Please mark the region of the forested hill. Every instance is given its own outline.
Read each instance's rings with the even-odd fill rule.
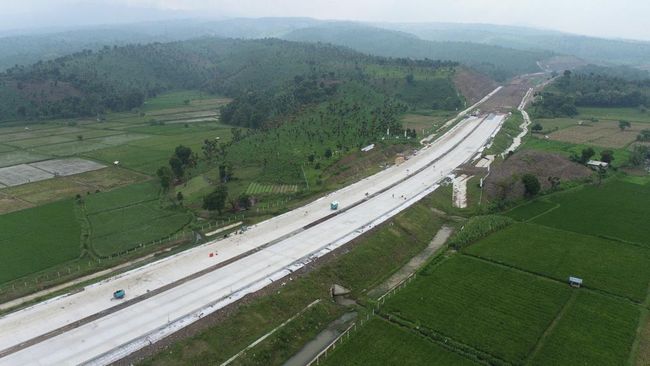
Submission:
[[[464,42],[437,42],[424,40],[408,33],[371,27],[352,23],[333,23],[324,25],[294,30],[283,37],[288,40],[329,43],[349,47],[358,51],[374,55],[390,57],[408,57],[418,59],[428,58],[433,59],[451,60],[465,64],[500,81],[521,74],[541,71],[536,62],[551,57],[553,53],[545,51],[528,51],[505,48],[497,46]]]
[[[454,109],[463,105],[448,76],[439,77],[438,69],[448,69],[452,74],[455,63],[435,61],[416,61],[367,56],[349,49],[332,46],[292,42],[274,39],[254,40],[239,40],[211,38],[197,40],[116,47],[108,47],[96,52],[86,51],[24,67],[17,66],[0,75],[0,120],[93,116],[110,111],[130,110],[140,106],[144,100],[166,90],[183,89],[199,89],[237,98],[239,110],[227,117],[238,120],[237,124],[256,126],[271,115],[285,113],[304,103],[316,102],[332,93],[339,84],[349,81],[359,81],[389,96],[400,92],[406,103],[427,107]],[[410,80],[396,80],[391,88],[386,87],[386,78],[369,80],[372,75],[381,77],[382,69],[397,69],[410,75]]]

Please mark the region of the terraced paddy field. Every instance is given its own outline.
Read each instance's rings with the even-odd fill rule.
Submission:
[[[646,365],[650,351],[650,324],[647,320],[650,278],[650,249],[647,243],[647,226],[641,222],[650,215],[647,179],[613,179],[601,185],[589,185],[550,195],[517,207],[505,214],[519,221],[472,243],[459,252],[449,252],[428,264],[413,281],[378,305],[383,328],[394,327],[390,330],[369,327],[350,337],[351,341],[336,349],[327,360],[328,364],[373,364],[374,357],[363,354],[365,350],[382,354],[384,348],[390,350],[384,357],[390,359],[392,352],[405,359],[427,355],[428,350],[402,347],[416,354],[402,355],[400,349],[391,349],[388,344],[400,344],[397,338],[415,336],[455,353],[466,361],[502,365]],[[582,288],[573,288],[568,285],[568,276],[583,278]],[[394,335],[407,330],[411,335]],[[374,343],[384,346],[376,349]]]
[[[103,169],[88,172],[69,176],[58,177],[42,181],[1,189],[0,194],[14,199],[20,202],[25,202],[36,205],[54,201],[66,197],[73,197],[78,194],[85,196],[98,191],[102,192],[108,190],[150,179],[141,174],[117,167],[108,167]],[[20,207],[6,207],[0,206],[0,214],[21,209]]]
[[[558,204],[545,199],[539,199],[529,203],[519,206],[510,211],[506,212],[505,215],[519,221],[527,221],[533,219],[538,216],[543,214],[554,208],[559,207]]]
[[[293,193],[298,191],[298,185],[284,185],[262,184],[253,182],[249,185],[246,191],[247,194],[254,194],[273,193],[278,194]]]
[[[162,166],[167,166],[174,149],[181,144],[189,146],[198,154],[202,154],[201,147],[206,139],[217,139],[224,143],[230,140],[230,127],[218,124],[219,108],[230,100],[193,92],[166,93],[151,100],[141,110],[119,113],[110,113],[100,119],[91,118],[57,120],[40,123],[28,122],[6,126],[0,125],[0,228],[0,255],[3,259],[0,271],[0,293],[6,294],[6,282],[21,278],[22,291],[27,291],[25,283],[34,286],[47,277],[39,275],[47,271],[50,279],[57,278],[59,269],[69,273],[65,266],[93,270],[94,254],[106,256],[163,238],[180,230],[194,218],[185,209],[177,207],[170,198],[161,197],[155,171]],[[19,223],[35,223],[28,226]]]
[[[551,201],[560,204],[558,208],[536,218],[532,222],[543,225],[585,234],[599,236],[636,243],[650,248],[650,227],[647,223],[650,211],[650,185],[641,185],[618,180],[614,180],[598,186],[594,185],[588,185],[575,190],[554,195],[550,197]]]
[[[160,188],[156,182],[150,181],[138,184],[133,184],[123,188],[114,190],[107,192],[100,192],[86,197],[85,202],[85,209],[88,214],[95,214],[104,211],[108,211],[144,202],[149,202],[158,200]]]
[[[534,348],[538,340],[570,297],[571,291],[567,286],[532,275],[464,256],[456,256],[435,267],[428,267],[408,286],[397,295],[387,300],[382,311],[390,315],[398,317],[419,327],[428,329],[432,333],[465,344],[478,353],[482,353],[503,361],[513,363],[522,363]]]
[[[628,298],[637,302],[643,302],[647,295],[650,278],[650,249],[624,243],[533,224],[516,224],[491,235],[466,249],[466,253],[530,272],[536,273],[562,281],[567,281],[570,275],[582,278],[586,287]]]
[[[636,334],[636,330],[640,312],[639,308],[627,302],[589,292],[577,292],[575,298],[567,304],[566,308],[549,334],[536,351],[530,358],[530,365],[592,365],[596,366],[619,365],[629,364],[629,357]]]
[[[578,107],[579,117],[587,119],[591,118],[607,120],[626,120],[631,122],[650,123],[650,113],[644,112],[637,108],[609,108],[587,107]]]
[[[479,365],[470,360],[448,350],[417,333],[390,323],[376,317],[358,329],[348,341],[337,347],[325,360],[322,364],[331,366],[346,365],[362,366],[371,365],[393,365],[397,366],[406,365]]]
[[[70,200],[65,200],[0,216],[0,258],[2,258],[2,267],[0,271],[0,284],[77,258],[79,258],[81,250],[80,244],[81,228],[74,211],[74,203]]]
[[[48,159],[52,156],[36,153],[30,151],[18,150],[13,150],[1,153],[0,154],[0,167],[7,167],[20,164],[33,162]]]
[[[86,197],[84,204],[88,220],[90,224],[90,243],[93,249],[98,255],[105,256],[118,252],[131,249],[141,244],[146,244],[152,241],[161,239],[183,228],[191,219],[191,215],[185,211],[168,208],[166,203],[159,201],[159,193],[160,189],[156,182],[150,181],[106,192],[102,192]]]
[[[93,250],[99,255],[106,256],[117,253],[137,247],[141,244],[148,244],[153,241],[162,239],[178,231],[191,221],[191,215],[186,212],[168,210],[160,206],[157,200],[123,207],[112,210],[99,212],[88,216],[91,228],[91,241]]]

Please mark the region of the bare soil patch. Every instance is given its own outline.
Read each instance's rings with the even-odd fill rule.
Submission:
[[[516,78],[507,85],[506,85],[490,99],[480,106],[483,111],[490,112],[495,112],[506,113],[518,107],[527,91],[532,86],[527,78]]]
[[[453,81],[456,87],[466,99],[468,106],[472,105],[479,101],[486,95],[496,88],[497,84],[490,78],[484,75],[468,69],[463,68],[458,70],[454,76]]]
[[[31,207],[34,206],[24,201],[0,194],[0,214],[3,214],[24,209]]]
[[[524,188],[521,178],[524,174],[532,174],[536,176],[540,182],[543,190],[551,188],[548,177],[559,177],[561,182],[568,181],[573,181],[587,178],[591,176],[593,172],[585,166],[575,163],[560,155],[552,153],[535,151],[524,151],[515,154],[507,159],[502,163],[493,167],[489,176],[485,181],[485,191],[490,198],[518,199],[524,196]]]
[[[407,114],[402,117],[402,124],[405,129],[414,129],[418,134],[418,136],[430,134],[436,128],[444,124],[444,123],[451,118],[447,116],[432,116],[417,114]]]
[[[30,164],[31,166],[45,171],[58,176],[67,176],[100,169],[105,168],[106,166],[93,161],[77,158],[70,158],[68,159],[57,159],[38,162]]]
[[[549,136],[551,139],[561,141],[579,144],[587,143],[599,146],[613,148],[623,148],[635,141],[638,134],[645,126],[642,124],[632,124],[631,128],[621,131],[617,121],[599,121],[601,122],[580,125],[562,129],[552,133]]]

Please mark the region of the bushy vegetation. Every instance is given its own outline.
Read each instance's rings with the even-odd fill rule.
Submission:
[[[245,137],[228,147],[224,159],[237,166],[256,166],[262,169],[260,180],[267,182],[293,184],[305,184],[303,169],[321,174],[325,168],[350,151],[377,141],[390,129],[391,133],[399,136],[403,131],[398,117],[406,106],[353,81],[341,87],[331,100],[307,109],[272,130],[249,131]]]
[[[469,219],[461,229],[449,240],[449,245],[457,249],[464,247],[479,239],[488,235],[513,223],[515,221],[508,217],[499,215],[485,215],[481,216],[474,216]]]

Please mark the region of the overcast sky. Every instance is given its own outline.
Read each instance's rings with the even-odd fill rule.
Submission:
[[[650,40],[650,0],[18,0],[0,0],[0,25],[3,29],[71,25],[82,25],[143,20],[157,20],[170,17],[187,16],[235,17],[300,16],[327,19],[404,22],[462,22],[524,25],[552,29],[581,34],[609,37]],[[152,8],[156,11],[146,12],[140,8]],[[131,9],[127,12],[120,8],[127,6]]]

